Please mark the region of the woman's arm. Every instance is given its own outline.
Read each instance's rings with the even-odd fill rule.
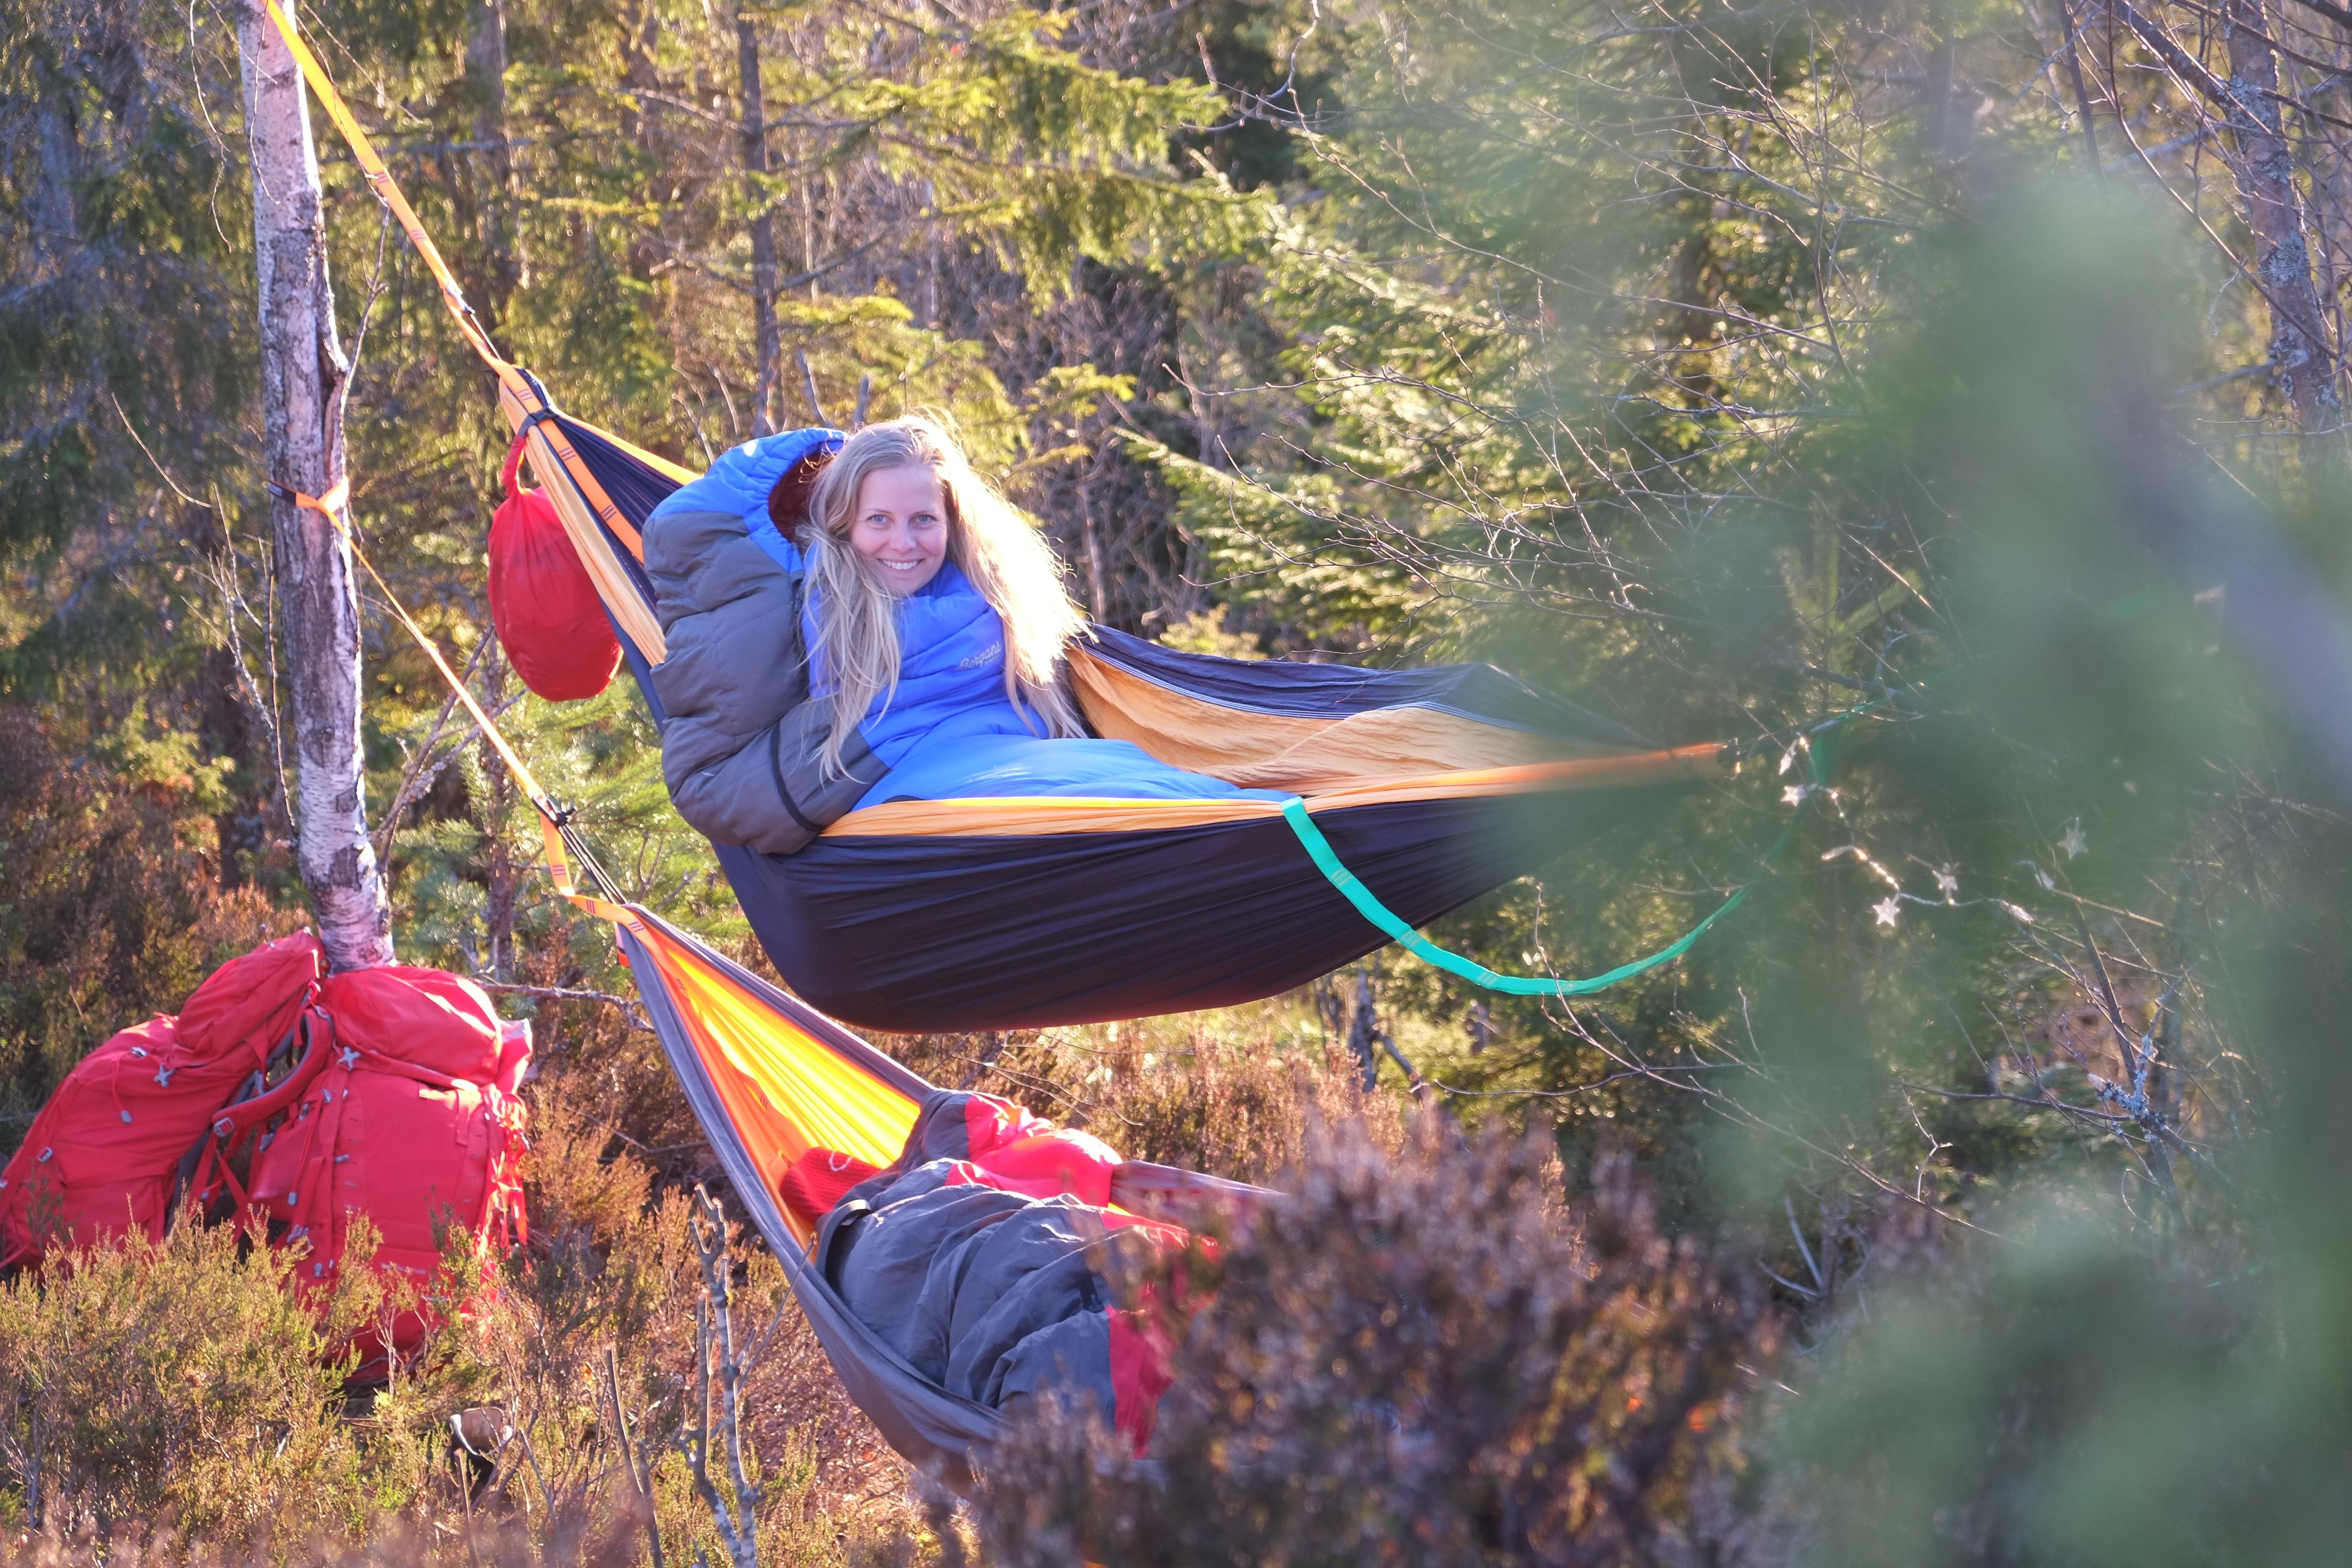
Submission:
[[[751,536],[775,485],[831,433],[796,432],[739,447],[655,510],[645,529],[646,563],[669,656],[650,673],[665,712],[663,744],[666,783],[682,817],[716,843],[746,845],[766,853],[793,854],[854,805],[882,770],[859,746],[845,750],[850,777],[822,779],[815,747],[829,728],[830,714],[810,700],[795,557]]]

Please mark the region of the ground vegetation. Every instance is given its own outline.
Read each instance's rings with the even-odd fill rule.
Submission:
[[[928,1074],[1090,1126],[1131,1153],[1296,1185],[1300,1215],[1235,1234],[1183,1353],[1222,1400],[1174,1417],[1163,1491],[1107,1469],[1080,1422],[1030,1433],[1017,1486],[961,1514],[897,1468],[831,1384],[770,1263],[740,1238],[727,1281],[746,1343],[768,1334],[745,1424],[772,1558],[1026,1561],[1111,1542],[1154,1562],[1316,1561],[1421,1520],[1446,1561],[2317,1562],[2341,1539],[2351,1242],[2339,1199],[2347,798],[2342,318],[2352,249],[2345,11],[2315,0],[1896,5],[1110,4],[1075,7],[334,1],[303,14],[497,338],[579,412],[688,464],[765,428],[941,406],[1057,545],[1080,602],[1105,623],[1205,652],[1390,664],[1488,657],[1662,741],[1735,740],[1739,769],[1439,923],[1435,936],[1502,969],[1580,976],[1659,948],[1746,885],[1748,900],[1681,963],[1575,1002],[1486,995],[1389,951],[1293,998],[1201,1018],[887,1042]],[[538,1029],[532,1245],[386,1401],[343,1410],[327,1328],[269,1306],[277,1265],[213,1232],[0,1289],[1,1509],[28,1561],[179,1550],[631,1561],[730,1551],[679,1451],[709,1283],[688,1231],[696,1184],[728,1197],[600,931],[544,895],[528,807],[371,593],[362,603],[365,790],[402,958],[474,973]],[[0,1150],[79,1054],[302,913],[284,609],[262,484],[260,358],[233,5],[0,6]],[[510,730],[629,893],[759,962],[708,853],[667,808],[649,724],[627,690],[557,708],[525,694],[488,635],[482,544],[503,442],[482,378],[417,266],[331,140],[321,153],[359,529],[390,584]],[[505,1424],[485,1479],[449,1458],[447,1418],[493,1407]]]

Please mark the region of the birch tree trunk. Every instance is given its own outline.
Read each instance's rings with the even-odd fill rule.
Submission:
[[[2256,246],[2253,270],[2268,300],[2272,322],[2268,361],[2273,380],[2290,405],[2298,428],[2312,432],[2336,425],[2338,405],[2332,355],[2326,335],[2305,223],[2305,206],[2277,95],[2278,68],[2263,0],[2227,0],[2224,28],[2230,66],[2230,122],[2237,146],[2237,171]]]
[[[285,43],[258,4],[246,0],[237,12],[243,88],[254,190],[266,460],[270,479],[312,496],[323,496],[345,476],[342,403],[350,370],[338,341],[327,269],[319,173],[301,79]],[[273,492],[269,503],[288,647],[295,751],[298,863],[328,957],[338,972],[392,962],[388,900],[366,828],[361,740],[361,644],[359,609],[349,552],[332,521]]]
[[[781,350],[776,311],[778,277],[772,208],[762,190],[751,227],[755,334],[756,378],[752,402],[752,436],[762,437],[774,431],[774,404],[781,374]],[[736,22],[743,116],[740,132],[740,158],[746,173],[763,177],[769,170],[759,47],[752,17],[739,12]]]

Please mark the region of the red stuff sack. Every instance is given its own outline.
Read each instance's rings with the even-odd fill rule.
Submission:
[[[519,436],[509,454],[501,474],[506,498],[494,515],[489,534],[488,589],[495,628],[509,660],[530,691],[548,700],[562,701],[594,697],[608,686],[620,660],[619,641],[599,596],[551,500],[541,489],[519,487],[519,467],[526,442]]]
[[[352,1215],[363,1213],[380,1235],[376,1267],[425,1285],[441,1261],[440,1238],[454,1233],[487,1255],[528,1239],[518,1163],[523,1151],[524,1106],[515,1095],[531,1051],[527,1024],[502,1024],[480,989],[461,977],[426,969],[383,966],[339,973],[320,985],[316,1006],[331,1023],[332,1042],[323,1062],[252,1161],[248,1198],[267,1211],[276,1240],[309,1245],[297,1274],[307,1283],[326,1284],[341,1268]],[[404,1356],[417,1349],[429,1320],[412,1310],[392,1325],[391,1350]]]
[[[132,1229],[160,1240],[203,1153],[216,1113],[241,1096],[258,1096],[274,1066],[294,1066],[280,1092],[320,1067],[317,1053],[303,1053],[295,1026],[321,980],[324,952],[314,936],[304,932],[274,941],[219,968],[200,985],[177,1016],[162,1016],[113,1036],[74,1068],[36,1118],[22,1144],[0,1173],[0,1268],[31,1265],[54,1247],[92,1244]],[[275,1091],[248,1102],[262,1106],[285,1097]]]

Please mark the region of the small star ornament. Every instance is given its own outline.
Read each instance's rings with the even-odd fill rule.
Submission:
[[[2087,851],[2087,839],[2078,818],[2069,823],[2065,833],[2059,841],[2058,847],[2070,861]]]
[[[1890,894],[1887,898],[1871,906],[1877,927],[1894,928],[1898,924],[1901,910],[1900,901],[1897,896]]]

